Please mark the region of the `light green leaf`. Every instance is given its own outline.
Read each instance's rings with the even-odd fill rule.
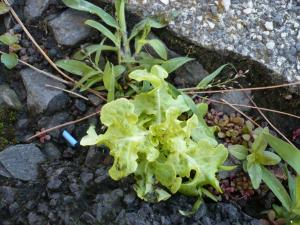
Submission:
[[[296,196],[295,201],[295,209],[296,207],[299,211],[300,209],[300,175],[298,175],[295,180],[295,198]]]
[[[113,67],[115,78],[116,76],[116,79],[123,74],[126,70],[127,69],[123,66],[121,65],[117,65]]]
[[[130,78],[140,82],[143,81],[147,81],[151,83],[154,87],[158,87],[161,86],[164,81],[164,79],[168,77],[168,73],[161,67],[157,65],[151,68],[151,72],[149,72],[146,70],[136,70],[130,73],[129,76]]]
[[[232,64],[226,64],[224,65],[223,65],[216,70],[212,73],[208,75],[203,79],[201,81],[197,86],[199,89],[203,89],[207,88],[207,87],[221,72],[225,67],[230,66],[234,68]]]
[[[11,69],[15,67],[18,63],[18,57],[15,53],[11,53],[7,54],[8,53],[3,53],[1,56],[1,61],[5,66],[6,68]]]
[[[198,209],[199,209],[203,202],[203,201],[202,197],[198,197],[197,201],[194,203],[192,209],[190,211],[186,210],[187,211],[181,210],[179,210],[179,213],[184,216],[190,216],[196,213]]]
[[[176,57],[178,58],[174,58],[164,62],[161,66],[166,70],[169,74],[173,72],[183,65],[195,59],[187,57]]]
[[[115,180],[118,180],[136,171],[138,166],[137,160],[138,158],[138,153],[144,153],[146,156],[150,154],[149,159],[153,159],[155,157],[157,150],[152,146],[148,140],[146,131],[137,124],[138,120],[138,115],[134,111],[134,106],[128,99],[121,98],[114,101],[110,102],[103,106],[101,114],[101,122],[108,127],[106,133],[99,136],[98,144],[104,144],[109,147],[110,153],[114,158],[114,163],[109,172],[110,176]]]
[[[255,162],[254,163],[250,162],[249,157],[253,156],[252,155],[252,154],[247,157],[247,171],[250,177],[251,181],[252,184],[254,189],[258,189],[260,185],[262,178],[262,166],[259,164]]]
[[[103,77],[103,74],[98,72],[99,71],[95,71],[90,73],[89,73],[85,75],[76,83],[75,88],[81,87],[81,91],[83,91],[87,90],[90,86],[88,85],[91,80],[95,78],[95,77],[101,79],[98,81],[101,81]]]
[[[15,44],[19,42],[19,39],[17,35],[15,35],[8,33],[6,33],[0,36],[0,42],[1,42],[6,45],[11,45]]]
[[[140,93],[139,95],[135,96],[134,100],[133,100],[136,107],[136,111],[139,115],[143,113],[149,115],[153,115],[157,122],[162,120],[166,110],[171,107],[177,107],[182,113],[189,110],[184,100],[183,96],[178,96],[175,100],[168,92],[168,85],[164,80],[168,75],[166,71],[161,67],[156,65],[151,68],[151,72],[147,72],[146,70],[136,70],[129,74],[129,78],[139,81],[147,81],[151,83],[154,88],[148,92],[144,93]]]
[[[78,10],[87,12],[95,14],[98,16],[108,25],[115,28],[118,28],[118,24],[116,20],[109,14],[99,7],[85,0],[62,0],[64,4],[71,8]]]
[[[190,97],[183,92],[179,90],[174,86],[172,84],[168,83],[168,85],[171,91],[173,96],[176,97],[180,95],[181,95],[184,100],[186,104],[192,112],[196,115],[197,115],[198,119],[203,122],[204,121],[203,116],[204,118],[203,111],[199,110],[198,106],[195,103]],[[206,106],[203,105],[202,107],[204,106],[206,111]]]
[[[202,191],[203,196],[205,196],[216,202],[218,202],[218,200],[216,196],[209,191],[204,188],[201,188],[201,193]]]
[[[266,138],[265,139],[264,134],[268,134],[269,132],[268,128],[267,127],[262,129],[261,128],[257,128],[254,132],[256,135],[255,139],[251,147],[252,148],[252,152],[258,153],[260,154],[264,152],[268,145]]]
[[[237,166],[226,166],[222,165],[218,167],[220,168],[219,169],[223,171],[229,171],[233,170],[237,168]]]
[[[127,1],[123,0],[117,0],[115,1],[116,15],[118,19],[119,26],[122,32],[122,35],[127,35],[126,21],[125,16],[125,2]]]
[[[180,192],[189,196],[198,196],[198,189],[200,184],[208,184],[213,186],[217,191],[222,192],[221,188],[220,188],[218,179],[216,178],[216,174],[219,170],[219,166],[223,164],[227,158],[228,154],[227,149],[223,145],[219,145],[215,146],[204,140],[200,141],[196,146],[188,150],[187,154],[183,154],[187,161],[186,163],[189,165],[188,168],[195,171],[194,177],[185,182],[181,185]]]
[[[164,43],[157,39],[151,39],[153,40],[149,40],[145,42],[150,45],[155,51],[162,59],[167,60],[168,57],[166,48],[164,44]]]
[[[286,165],[285,166],[285,171],[288,177],[288,181],[289,193],[292,201],[295,202],[296,200],[296,186],[295,179],[291,173],[288,169]]]
[[[240,160],[244,160],[246,159],[248,154],[248,150],[245,146],[241,145],[230,145],[228,148],[230,154],[234,156],[236,158]]]
[[[8,5],[7,6],[4,2],[0,2],[0,15],[4,14],[10,11],[8,10],[10,9]]]
[[[106,40],[106,38],[102,38],[104,39],[100,42],[99,47],[96,52],[94,61],[95,65],[99,67],[100,58],[102,51],[104,43]]]
[[[85,49],[80,49],[78,50],[77,50],[73,53],[71,57],[72,59],[81,61],[87,58],[88,56],[88,54],[83,50]]]
[[[141,52],[138,54],[139,58],[137,62],[138,64],[139,62],[139,65],[145,69],[149,70],[155,65],[160,65],[164,63],[165,62],[164,60],[152,57],[150,54],[143,52]]]
[[[82,86],[80,90],[81,92],[84,91],[85,91],[97,83],[103,80],[103,76],[102,75],[100,76],[94,76],[86,81],[84,84],[84,86]],[[97,88],[96,86],[95,90]]]
[[[174,166],[173,165],[169,163],[164,163],[154,162],[149,165],[153,172],[153,173],[158,181],[164,186],[168,188],[173,194],[177,192],[179,190],[181,183],[182,179],[179,177],[177,177],[176,171]]]
[[[67,60],[58,60],[55,64],[60,68],[66,71],[75,75],[81,76],[85,76],[85,75],[97,72],[96,70],[89,66],[85,63],[77,60],[71,60],[65,59]]]
[[[263,180],[270,189],[279,200],[285,208],[285,209],[290,210],[291,208],[291,200],[288,194],[283,186],[277,178],[269,171],[266,168],[262,167],[262,178]]]
[[[105,45],[103,43],[102,47],[100,44],[94,44],[96,45],[91,45],[85,48],[85,50],[88,56],[89,55],[90,55],[96,52],[97,51],[116,51],[114,52],[118,51],[118,48],[113,46]]]
[[[300,174],[300,153],[299,149],[298,149],[286,142],[269,134],[264,134],[264,136],[274,151],[284,160],[299,174]]]
[[[107,62],[104,71],[103,78],[103,82],[105,87],[108,92],[107,99],[108,102],[110,102],[114,100],[115,89],[115,85],[116,81],[114,71],[113,65],[109,62]]]
[[[198,112],[199,110],[199,117],[204,118],[205,114],[206,115],[208,111],[208,104],[204,103],[200,103],[196,105],[197,107]]]
[[[267,151],[263,151],[262,153],[257,154],[257,160],[260,164],[265,165],[274,165],[278,164],[281,160],[281,158],[279,156],[272,152]]]
[[[272,204],[272,208],[273,208],[276,214],[276,216],[283,218],[287,216],[287,210],[283,207],[279,206],[275,204]]]
[[[131,34],[129,38],[129,41],[133,39],[135,37],[142,31],[147,27],[152,28],[157,28],[157,29],[165,27],[168,24],[164,24],[154,20],[150,18],[146,18],[144,19],[135,25],[131,32]]]
[[[98,141],[98,136],[95,130],[95,126],[90,126],[90,127],[87,132],[87,135],[82,138],[80,144],[83,146],[87,146],[96,145]]]
[[[118,38],[109,30],[101,24],[93,20],[87,20],[86,22],[85,20],[85,24],[86,24],[96,29],[106,37],[112,41],[115,45],[117,47],[121,46],[120,45],[120,40],[118,40]]]

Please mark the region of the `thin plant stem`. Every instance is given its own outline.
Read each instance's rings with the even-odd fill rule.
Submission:
[[[181,89],[180,90],[185,92],[188,94],[206,94],[217,93],[236,92],[256,91],[260,90],[273,89],[279,88],[292,86],[296,85],[300,85],[300,81],[296,81],[296,82],[280,84],[276,85],[267,86],[261,87],[243,88],[233,89],[217,90],[199,91],[199,88],[195,87],[191,88],[187,88]]]
[[[46,71],[44,71],[35,67],[32,65],[22,60],[18,59],[18,62],[29,67],[30,68],[44,75],[60,82],[66,84],[70,85],[71,83],[62,79],[63,78],[60,78]],[[5,52],[1,51],[0,52],[2,54],[6,54]]]
[[[254,124],[259,127],[261,126],[257,123],[251,118],[244,113],[236,107],[234,106],[230,103],[223,99],[220,99],[230,107],[237,111],[238,112]]]
[[[266,111],[275,113],[288,116],[295,118],[300,119],[300,116],[299,116],[292,114],[276,110],[260,107],[251,106],[239,104],[231,103],[231,105],[241,107],[255,109],[259,109],[263,111]],[[207,101],[214,102],[220,104],[224,104],[228,105],[226,103],[216,100],[213,99],[200,96],[196,96],[202,99],[206,99]]]
[[[44,86],[59,90],[61,90],[67,93],[74,95],[87,101],[89,101],[89,99],[77,93],[66,89],[51,85],[47,84]]]
[[[99,110],[95,112],[84,117],[77,120],[66,122],[68,123],[61,124],[57,126],[47,129],[32,136],[25,140],[28,142],[34,139],[35,138],[48,133],[54,130],[56,130],[70,125],[75,124],[90,118],[91,117],[98,115],[101,111],[102,110]]]
[[[274,130],[283,138],[290,144],[295,147],[293,143],[274,125],[272,123],[265,115],[257,106],[255,102],[253,100],[249,95],[247,95],[252,104],[256,107],[257,107],[257,110],[261,115]]]

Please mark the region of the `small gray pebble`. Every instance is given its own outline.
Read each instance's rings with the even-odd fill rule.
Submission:
[[[288,55],[287,58],[291,63],[296,63],[297,59],[297,57],[292,55]]]
[[[290,52],[291,55],[296,55],[297,53],[297,49],[295,47],[291,47],[289,52]]]
[[[93,175],[94,177],[93,173],[86,172],[82,172],[80,176],[82,182],[85,184],[89,183],[92,179],[93,181]]]
[[[283,19],[281,15],[275,15],[277,16],[273,17],[273,21],[278,25],[280,26],[283,25]]]
[[[300,52],[300,42],[296,44],[296,48],[297,52]]]

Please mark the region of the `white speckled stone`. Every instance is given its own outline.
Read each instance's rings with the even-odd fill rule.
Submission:
[[[270,31],[272,31],[274,27],[273,26],[273,22],[266,22],[265,24],[265,28]]]
[[[275,46],[275,42],[271,40],[272,41],[269,41],[266,45],[267,49],[272,50],[273,50]]]
[[[274,1],[266,0],[233,0],[229,1],[225,0],[220,1],[200,0],[170,0],[169,4],[165,5],[159,0],[144,0],[145,4],[140,0],[130,0],[129,6],[134,12],[138,12],[145,16],[154,15],[168,15],[175,11],[179,12],[179,16],[170,22],[168,29],[182,38],[202,47],[215,50],[221,52],[227,51],[249,57],[254,61],[262,63],[276,74],[288,81],[294,81],[299,79],[299,53],[294,54],[295,45],[300,42],[300,30],[299,1],[288,1],[288,6],[286,0],[278,0]],[[212,17],[211,7],[217,7],[221,3],[225,9],[218,10],[216,14]]]

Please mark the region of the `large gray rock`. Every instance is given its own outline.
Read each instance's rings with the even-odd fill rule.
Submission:
[[[248,96],[252,96],[250,92],[243,93],[245,92],[228,92],[226,93],[220,93],[214,94],[211,98],[212,100],[216,100],[220,101],[223,99],[229,103],[250,106],[252,105]],[[212,102],[213,107],[216,111],[223,112],[228,115],[232,113],[236,112],[236,110],[229,106],[225,104],[221,104]],[[241,107],[236,107],[239,108],[241,111],[246,112],[252,109],[251,108]]]
[[[38,175],[38,165],[45,160],[44,156],[36,145],[32,144],[22,144],[9,147],[0,152],[0,163],[9,173],[12,177],[26,181],[35,180]],[[0,170],[0,174],[5,176],[5,174],[2,174]]]
[[[171,15],[178,11],[178,16],[170,21],[168,29],[181,38],[193,43],[203,48],[207,53],[212,52],[217,52],[225,56],[231,53],[239,59],[250,59],[258,62],[275,72],[272,78],[275,81],[279,78],[289,81],[300,80],[300,67],[299,52],[300,32],[300,24],[299,17],[300,5],[299,1],[287,1],[281,0],[277,1],[261,0],[230,0],[232,1],[224,0],[215,1],[203,0],[191,0],[187,1],[179,0],[166,1],[158,0],[131,0],[128,6],[132,12],[142,16],[157,15]],[[209,60],[214,58],[204,53],[200,57]]]
[[[24,9],[24,15],[26,18],[27,19],[32,19],[41,16],[44,10],[48,7],[50,0],[26,0],[26,3]]]
[[[70,9],[68,9],[61,14],[57,17],[49,22],[49,24],[54,34],[56,41],[61,45],[71,46],[74,45],[83,40],[89,36],[92,30],[89,26],[88,26],[83,23],[88,19],[90,19],[90,15],[76,10]]]
[[[21,71],[20,71],[27,93],[27,106],[30,112],[34,114],[38,114],[46,111],[48,107],[50,102],[57,97],[58,97],[64,93],[60,90],[58,90],[50,88],[45,87],[45,84],[47,84],[63,88],[65,88],[66,87],[62,84],[52,79],[45,76],[34,70],[30,69],[25,69]],[[65,105],[61,105],[62,108]]]
[[[175,71],[175,75],[174,82],[175,83],[177,87],[182,88],[194,87],[195,86],[203,79],[209,74],[198,61],[194,60],[194,61],[189,62],[184,65]]]
[[[17,96],[14,90],[13,90],[7,85],[0,85],[0,108],[3,107],[8,107],[13,109],[20,110],[22,107],[22,105]]]

